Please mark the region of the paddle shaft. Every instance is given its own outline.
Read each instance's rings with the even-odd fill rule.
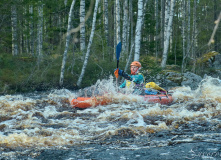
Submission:
[[[119,61],[121,49],[121,42],[119,42],[116,47],[116,51],[117,65],[117,70],[119,67]],[[116,84],[118,87],[118,79],[116,76]]]

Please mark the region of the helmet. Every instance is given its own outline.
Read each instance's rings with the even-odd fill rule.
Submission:
[[[137,61],[133,61],[130,66],[138,66],[136,67],[141,68],[141,63]]]

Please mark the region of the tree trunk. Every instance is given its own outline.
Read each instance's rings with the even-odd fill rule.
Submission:
[[[220,3],[221,2],[217,3],[217,0],[214,0],[214,23],[217,19],[217,18],[219,15],[217,7],[218,4],[220,5]],[[218,47],[219,49],[218,44],[219,46],[218,40],[218,36],[216,35],[214,35],[214,50],[217,51],[218,51]]]
[[[34,55],[34,31],[33,16],[33,5],[30,5],[29,8],[30,19],[29,24],[29,29],[30,27],[29,32],[30,36],[30,40],[28,41],[30,41],[29,45],[30,43],[30,52],[33,57]]]
[[[144,20],[146,12],[147,9],[150,10],[149,7],[155,5],[153,4],[151,4],[151,2],[155,3],[153,2],[155,1],[150,1],[150,4],[149,3],[148,8],[147,5],[148,0],[143,0],[143,11],[142,22],[141,29],[142,27],[141,31],[141,38],[144,44],[145,43],[148,45],[146,46],[150,46],[150,42],[154,39],[154,35],[153,37],[154,34],[150,34],[147,36],[142,36],[143,35],[142,30],[143,30],[147,29],[144,27],[146,27],[144,23],[145,19]],[[145,45],[144,47],[143,52],[147,54],[145,55],[147,55],[150,49],[148,49]],[[150,30],[149,32],[151,33]]]
[[[131,47],[133,44],[133,47],[130,48],[133,48],[134,48],[134,28],[133,25],[134,25],[133,20],[133,9],[132,0],[130,0],[129,3],[129,12],[130,22],[129,20],[130,24],[130,45]],[[130,59],[129,57],[128,60],[130,63]],[[131,54],[133,50],[131,49],[131,53],[130,51]],[[128,52],[129,50],[129,45],[128,47]],[[129,34],[128,32],[128,36],[129,38]],[[130,55],[128,56],[130,57]]]
[[[158,0],[156,0],[155,3],[155,8],[156,6],[155,13],[155,17],[156,25],[156,29],[155,44],[155,55],[156,59],[155,57],[157,63],[158,55],[158,38],[156,38],[158,35],[159,30],[158,32],[159,25],[158,27],[159,23],[158,12],[158,7],[159,3],[158,5]]]
[[[97,14],[98,6],[100,0],[96,0],[94,12],[92,26],[92,28],[90,37],[87,49],[87,51],[84,62],[80,76],[77,82],[77,86],[78,86],[80,87],[85,71],[87,65],[90,52],[90,48],[93,40],[95,29],[96,18]]]
[[[175,3],[176,0],[171,0],[171,4],[169,9],[168,7],[169,11],[169,17],[168,24],[166,30],[166,35],[164,41],[164,48],[162,58],[161,67],[164,68],[166,67],[167,58],[168,54],[169,42],[171,33],[171,29],[173,20],[174,7]]]
[[[37,41],[38,42],[37,49],[38,60],[38,64],[41,62],[42,56],[43,38],[43,4],[41,4],[43,3],[39,4],[38,9],[38,29],[37,33],[38,31],[37,36],[38,36]]]
[[[25,30],[23,34],[24,34],[24,45],[25,49],[23,50],[27,51],[25,52],[29,54],[30,52],[30,46],[29,48],[30,44],[30,38],[28,38],[29,36],[28,37],[29,29],[28,25],[29,26],[27,19],[25,19],[24,22],[24,30]],[[27,15],[28,14],[29,6],[24,6],[24,15]]]
[[[17,9],[15,4],[13,4],[11,8],[11,15],[12,31],[12,55],[14,56],[18,55],[18,45],[17,30]]]
[[[68,49],[69,47],[70,35],[72,34],[70,33],[71,27],[71,20],[72,18],[74,5],[76,0],[73,0],[70,8],[68,20],[67,34],[66,37],[65,49],[64,51],[62,63],[61,70],[60,79],[60,83],[59,81],[60,86],[63,86],[64,75],[66,62]]]
[[[135,48],[134,61],[139,61],[140,53],[141,36],[142,18],[143,20],[143,0],[138,0],[138,12],[137,21],[135,35]]]
[[[198,0],[194,0],[193,13],[193,17],[192,32],[192,44],[191,57],[193,61],[193,65],[192,72],[196,73],[195,72],[197,71],[195,71],[196,65],[196,52],[195,54],[196,46],[196,21],[197,17],[196,16],[196,11],[197,3],[196,1]]]
[[[132,42],[130,51],[128,59],[126,65],[124,69],[125,72],[128,70],[130,63],[132,59],[132,52],[134,47],[134,43]]]
[[[187,49],[186,54],[187,52],[187,58],[190,54],[190,48],[191,44],[190,37],[190,0],[188,0],[187,3]]]
[[[186,3],[187,2],[183,1],[182,12],[182,19],[183,17],[182,24],[182,31],[183,45],[183,53],[182,68],[182,73],[183,73],[185,69],[185,65],[186,55],[187,54],[186,51],[186,9],[185,11],[186,7]]]
[[[128,44],[127,39],[128,25],[128,0],[124,0],[124,7],[123,5],[124,11],[123,9],[124,13],[123,26],[123,27],[122,31],[123,29],[122,40],[122,52],[125,53],[126,49],[126,47]],[[122,57],[123,59],[125,58],[123,57]],[[124,54],[122,55],[124,56]]]
[[[85,0],[81,0],[80,3],[80,50],[84,52],[85,50]]]
[[[119,0],[116,0],[116,44],[117,44],[121,41],[120,32],[120,5]]]
[[[163,52],[164,42],[164,27],[165,13],[165,0],[161,0],[161,28],[160,32],[161,36],[160,35],[161,39],[160,48]]]
[[[114,37],[113,44],[114,42],[114,47],[115,49],[115,47],[117,44],[117,33],[116,18],[116,13],[117,15],[116,10],[116,4],[115,2],[114,5],[113,11],[114,19],[113,25],[114,31],[113,32],[114,36],[113,39]],[[116,59],[116,50],[114,49],[113,60],[115,61]],[[116,0],[114,1],[116,2]]]
[[[108,32],[108,21],[109,23],[108,18],[108,0],[104,0],[103,4],[104,8],[103,6],[104,14],[104,19],[103,17],[104,25],[104,31],[107,44],[109,44],[109,40],[107,39],[109,39]]]
[[[166,36],[168,24],[169,18],[170,14],[169,16],[170,10],[170,0],[165,0],[165,11],[164,26],[164,42],[165,44],[165,40],[167,35]],[[164,46],[165,48],[165,45]]]

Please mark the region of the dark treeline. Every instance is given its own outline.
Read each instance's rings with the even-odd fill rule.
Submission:
[[[221,32],[220,25],[216,28],[221,10],[221,0],[130,0],[59,0],[55,1],[43,0],[0,0],[0,61],[1,65],[0,72],[0,92],[3,93],[7,90],[8,93],[26,91],[39,90],[60,87],[72,88],[80,87],[84,87],[95,83],[97,79],[108,78],[116,66],[115,48],[120,40],[122,43],[122,50],[120,60],[120,67],[124,69],[128,61],[138,60],[142,62],[144,70],[149,69],[156,70],[167,69],[168,64],[176,66],[176,71],[183,72],[190,71],[200,75],[202,69],[202,65],[199,60],[203,55],[210,53],[221,53]],[[96,23],[93,30],[93,22]],[[85,66],[85,71],[81,68]],[[88,61],[84,60],[88,57]]]

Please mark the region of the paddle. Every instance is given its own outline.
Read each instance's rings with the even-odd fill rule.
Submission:
[[[117,65],[117,69],[114,73],[116,78],[118,78],[119,74],[118,75],[119,67],[118,69],[119,65],[119,61],[121,49],[121,42],[119,42],[116,47],[116,51]]]
[[[117,67],[118,69],[120,55],[121,49],[121,42],[119,42],[116,48],[116,53],[117,63]]]

